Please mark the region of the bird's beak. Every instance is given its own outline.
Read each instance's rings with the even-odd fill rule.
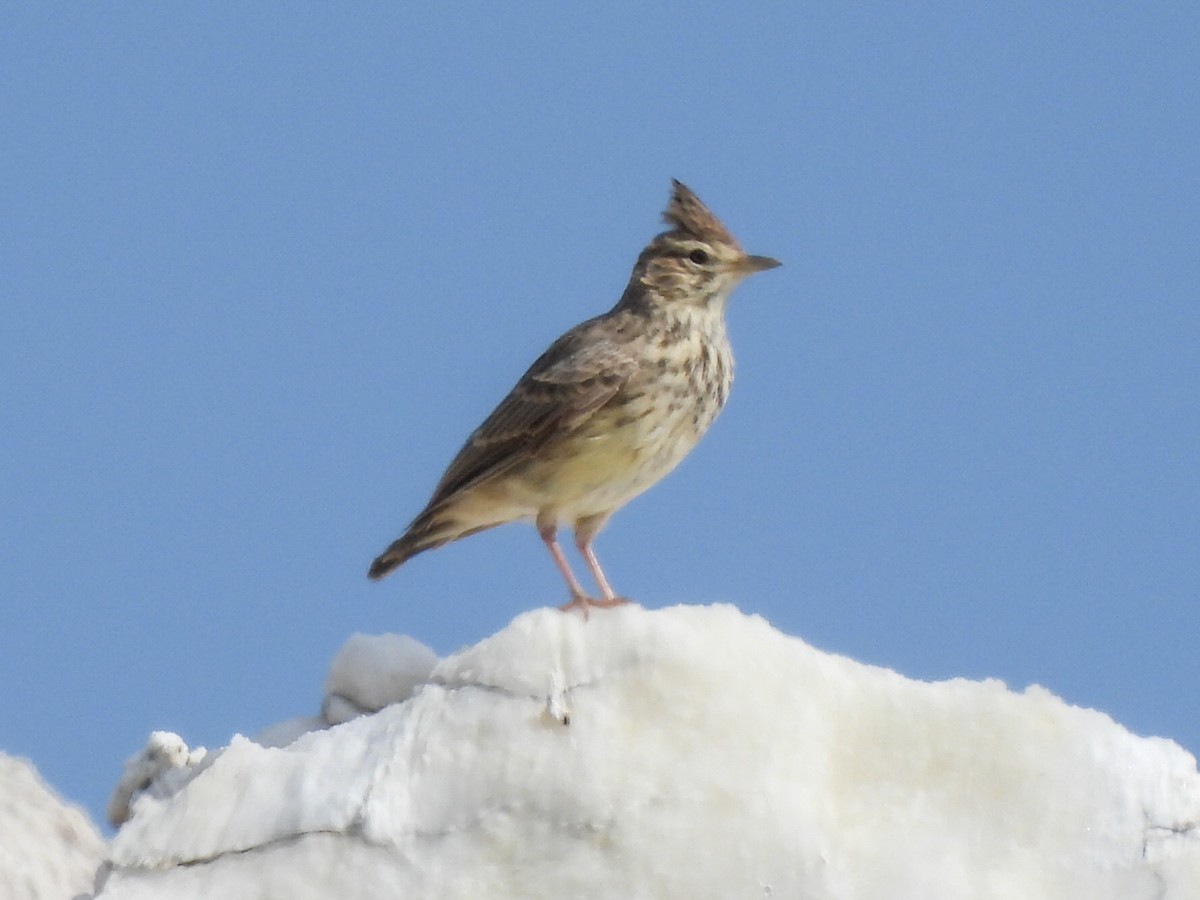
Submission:
[[[780,262],[772,258],[764,256],[747,255],[735,263],[732,268],[740,274],[747,275],[781,266]]]

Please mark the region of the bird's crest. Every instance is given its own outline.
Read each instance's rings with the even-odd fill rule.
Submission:
[[[710,242],[721,242],[740,249],[738,242],[715,216],[688,187],[678,180],[672,179],[673,191],[668,205],[663,214],[663,220],[677,230],[688,233],[696,238]]]

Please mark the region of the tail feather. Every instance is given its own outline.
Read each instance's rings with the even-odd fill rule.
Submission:
[[[435,549],[443,545],[502,523],[496,522],[466,528],[460,523],[443,515],[444,509],[423,512],[409,527],[406,532],[373,561],[368,573],[370,579],[379,580],[414,556],[427,550]]]
[[[378,580],[397,568],[422,549],[414,546],[414,542],[406,535],[395,541],[381,554],[372,562],[367,576],[373,580]]]

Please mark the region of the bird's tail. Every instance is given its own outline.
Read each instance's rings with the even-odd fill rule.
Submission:
[[[425,511],[414,520],[405,533],[373,561],[368,573],[370,579],[379,580],[417,554],[432,549],[501,523],[497,522],[475,527],[466,527],[449,515],[444,508],[436,507]]]
[[[413,539],[410,533],[406,534],[392,543],[384,552],[373,560],[367,576],[374,581],[380,579],[401,565],[413,556],[425,549],[431,549],[434,545],[421,546],[417,541]]]

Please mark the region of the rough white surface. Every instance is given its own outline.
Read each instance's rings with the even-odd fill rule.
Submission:
[[[112,825],[119,826],[129,818],[133,798],[144,791],[152,791],[162,796],[170,796],[186,781],[188,770],[200,763],[206,755],[206,748],[189,748],[181,737],[171,732],[156,731],[151,733],[144,748],[126,760],[122,774],[106,805],[106,816]]]
[[[502,632],[437,664],[428,682],[405,701],[273,749],[239,737],[204,759],[171,797],[152,790],[142,794],[111,849],[114,869],[100,897],[107,898],[582,898],[790,898],[1176,900],[1200,899],[1200,780],[1193,757],[1168,740],[1135,738],[1101,713],[1070,707],[1038,687],[1014,694],[997,681],[924,683],[815,650],[730,607],[681,607],[653,612],[630,606],[582,618],[544,609],[523,615]]]
[[[407,699],[415,689],[427,681],[439,658],[430,648],[408,636],[391,634],[375,636],[353,634],[333,658],[326,680],[322,713],[330,724],[339,724],[364,713],[375,712],[390,704]]]
[[[91,893],[96,872],[104,857],[105,844],[95,827],[81,810],[60,800],[42,780],[30,762],[0,753],[0,898],[7,900],[61,900]]]

